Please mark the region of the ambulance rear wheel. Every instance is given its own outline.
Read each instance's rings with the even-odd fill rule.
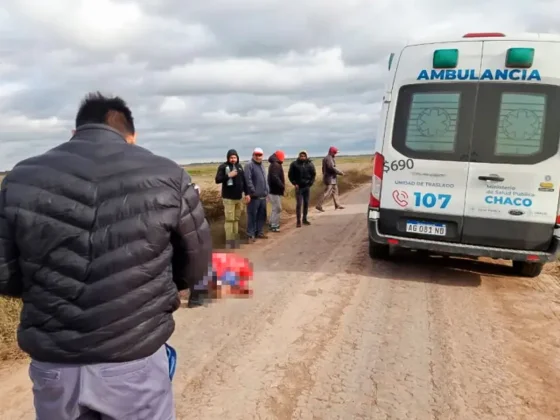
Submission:
[[[371,240],[369,240],[369,256],[373,259],[384,259],[388,258],[390,254],[390,250],[389,245],[381,244],[376,243]]]
[[[516,274],[525,277],[529,277],[533,278],[539,276],[544,266],[544,263],[536,262],[513,261],[513,269]]]

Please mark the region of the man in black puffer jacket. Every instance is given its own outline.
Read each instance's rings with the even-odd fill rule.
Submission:
[[[97,416],[107,419],[144,418],[168,420],[175,417],[165,344],[174,331],[173,313],[180,305],[178,292],[201,280],[208,271],[212,251],[210,231],[200,200],[188,174],[174,162],[135,145],[135,130],[131,112],[122,99],[90,94],[83,102],[76,118],[76,130],[70,140],[41,155],[19,162],[3,180],[0,196],[0,294],[22,298],[23,306],[18,333],[19,346],[32,357],[30,371],[38,420],[66,420]]]
[[[311,159],[309,159],[307,151],[303,150],[298,153],[298,158],[290,164],[288,175],[289,180],[294,186],[296,190],[296,203],[297,227],[302,227],[302,220],[304,225],[310,225],[308,218],[308,211],[310,196],[310,191],[316,179],[316,169]]]

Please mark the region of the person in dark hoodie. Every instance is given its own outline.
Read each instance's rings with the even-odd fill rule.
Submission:
[[[269,165],[268,172],[269,200],[271,204],[270,229],[273,232],[280,232],[280,217],[282,209],[282,198],[285,192],[285,178],[282,164],[283,164],[285,157],[285,153],[279,149],[268,158]]]
[[[324,192],[316,206],[316,210],[324,213],[323,204],[328,198],[332,196],[334,203],[336,209],[344,209],[344,206],[341,205],[339,201],[339,193],[337,179],[338,176],[343,176],[344,172],[340,171],[336,166],[335,158],[338,152],[338,148],[331,146],[328,151],[328,153],[323,160],[322,164],[323,180],[325,187]]]
[[[296,190],[296,205],[297,227],[302,227],[302,222],[306,225],[311,225],[307,218],[309,205],[310,191],[311,187],[314,183],[316,178],[316,170],[313,162],[309,159],[306,151],[303,150],[299,152],[297,160],[293,161],[290,165],[288,173],[289,180],[294,186]]]
[[[221,193],[224,207],[225,219],[224,225],[226,237],[226,245],[229,249],[238,247],[239,235],[239,221],[241,216],[243,201],[246,205],[250,200],[245,179],[243,167],[239,162],[239,156],[236,150],[232,149],[227,152],[226,161],[218,167],[215,179],[216,184],[221,184]]]

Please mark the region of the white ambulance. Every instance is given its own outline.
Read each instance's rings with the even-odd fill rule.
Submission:
[[[529,34],[510,36],[499,33],[469,33],[459,39],[409,45],[389,58],[389,81],[385,89],[374,159],[374,169],[368,215],[369,249],[371,258],[387,257],[392,246],[443,254],[495,258],[512,260],[514,269],[518,274],[533,277],[540,273],[545,262],[556,260],[559,250],[560,231],[559,202],[560,178],[560,36],[545,34]]]

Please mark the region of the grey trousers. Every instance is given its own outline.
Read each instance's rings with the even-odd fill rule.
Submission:
[[[338,184],[330,184],[325,186],[325,189],[323,194],[320,198],[318,203],[316,207],[317,207],[321,208],[326,200],[332,195],[334,204],[337,209],[340,205],[339,198]]]
[[[280,227],[280,218],[282,210],[282,196],[270,194],[269,199],[271,204],[270,227]]]
[[[33,393],[37,420],[175,420],[175,412],[171,381],[169,377],[169,366],[165,349],[163,346],[153,355],[143,359],[125,363],[112,363],[89,365],[64,365],[32,361],[28,371],[33,384]]]

